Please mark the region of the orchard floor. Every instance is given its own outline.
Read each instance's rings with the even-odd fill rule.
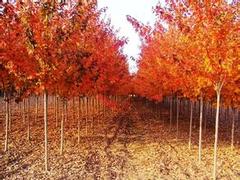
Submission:
[[[44,173],[44,143],[43,118],[41,115],[36,123],[31,123],[31,140],[29,143],[26,138],[27,132],[21,118],[16,115],[13,118],[9,144],[9,152],[3,153],[4,138],[4,130],[3,125],[4,115],[1,113],[0,136],[0,179],[90,179],[119,179],[128,180],[181,179],[211,179],[212,174],[213,152],[213,130],[207,132],[203,137],[202,163],[198,163],[198,131],[194,128],[192,150],[188,150],[188,124],[183,124],[180,118],[180,130],[178,139],[176,139],[176,133],[174,129],[169,133],[169,128],[165,121],[168,116],[167,111],[164,111],[161,117],[157,119],[146,107],[134,106],[127,111],[113,114],[108,113],[106,118],[99,117],[99,119],[95,118],[93,125],[89,119],[87,131],[83,123],[81,130],[81,139],[79,145],[77,142],[77,122],[72,120],[66,122],[65,135],[64,154],[61,156],[59,152],[60,142],[60,127],[56,128],[56,124],[52,113],[50,113],[49,126],[49,172]],[[218,161],[218,179],[240,179],[240,150],[239,145],[232,151],[229,145],[230,141],[219,141]]]

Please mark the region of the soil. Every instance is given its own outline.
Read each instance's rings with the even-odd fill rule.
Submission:
[[[181,117],[179,137],[176,137],[175,126],[169,131],[168,119],[169,115],[167,109],[163,107],[159,118],[149,108],[141,104],[133,103],[131,106],[123,111],[114,112],[108,111],[104,118],[102,113],[88,118],[87,129],[86,131],[85,119],[81,118],[81,134],[80,143],[77,142],[77,120],[73,119],[72,112],[69,111],[68,119],[65,123],[64,146],[64,153],[60,156],[60,127],[56,125],[53,109],[49,109],[49,172],[44,172],[44,135],[42,109],[36,122],[31,115],[31,138],[30,143],[27,139],[27,127],[17,110],[13,113],[9,141],[9,152],[3,152],[4,146],[4,111],[1,112],[0,131],[0,179],[92,179],[101,179],[112,180],[116,179],[131,180],[184,179],[211,179],[212,175],[213,161],[213,149],[214,129],[208,129],[203,136],[202,162],[198,163],[198,129],[193,129],[193,144],[191,150],[189,150],[188,143],[188,120]],[[225,141],[224,136],[220,136],[218,154],[218,179],[240,179],[240,146],[237,144],[233,151],[230,147],[230,141]],[[32,106],[32,115],[34,110]]]

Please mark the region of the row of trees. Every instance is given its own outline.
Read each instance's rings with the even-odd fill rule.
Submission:
[[[127,83],[130,78],[126,62],[126,58],[122,52],[122,48],[126,41],[125,39],[117,37],[115,32],[110,23],[101,21],[100,16],[105,10],[97,10],[97,1],[90,1],[78,0],[65,3],[65,1],[45,0],[47,1],[19,1],[12,3],[0,1],[0,90],[4,93],[4,97],[6,104],[5,151],[8,151],[8,136],[9,114],[10,110],[9,101],[14,98],[17,103],[34,94],[38,96],[43,93],[44,101],[44,106],[45,160],[45,170],[48,170],[48,93],[57,96],[65,102],[67,99],[78,96],[86,96],[100,94],[123,94],[128,92],[128,88]]]
[[[134,80],[135,92],[142,96],[159,101],[165,96],[176,97],[177,107],[177,125],[178,127],[179,104],[179,98],[184,97],[190,99],[191,106],[190,126],[192,122],[192,110],[194,101],[199,100],[200,104],[199,141],[199,161],[201,161],[202,125],[203,117],[203,104],[208,102],[216,106],[215,133],[213,178],[216,179],[216,167],[219,118],[220,103],[231,108],[234,114],[240,106],[240,48],[239,44],[240,40],[240,21],[239,17],[240,3],[236,1],[229,2],[220,0],[196,1],[182,1],[168,0],[164,6],[158,4],[154,10],[157,20],[153,29],[142,24],[132,17],[127,17],[140,35],[143,43],[141,50],[139,66],[139,70]],[[170,99],[170,125],[172,121],[172,104]]]

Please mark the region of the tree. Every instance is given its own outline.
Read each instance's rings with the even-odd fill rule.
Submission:
[[[213,93],[215,90],[217,96],[216,101],[217,106],[216,117],[214,152],[214,159],[213,178],[216,179],[217,142],[218,136],[219,113],[221,92],[224,92],[224,85],[236,80],[236,67],[239,62],[238,54],[239,50],[237,43],[239,40],[239,23],[238,12],[239,2],[234,2],[230,4],[224,1],[205,1],[201,2],[185,1],[176,1],[172,0],[167,2],[163,8],[160,4],[154,10],[158,19],[153,31],[145,31],[146,27],[135,21],[130,21],[136,29],[145,40],[143,44],[140,59],[138,77],[136,81],[140,82],[144,80],[144,84],[151,83],[154,90],[145,88],[142,95],[151,97],[150,93],[156,92],[156,85],[160,82],[164,88],[168,87],[164,95],[168,95],[171,91],[175,93],[178,91],[190,98],[200,98],[201,110],[203,103],[203,98],[214,98]],[[199,143],[199,160],[201,160],[202,118],[202,109],[200,112]],[[160,77],[156,83],[155,75],[160,73]],[[154,41],[157,45],[154,47]],[[194,88],[191,91],[189,87]],[[187,78],[191,74],[191,78]],[[167,82],[171,82],[170,86]],[[141,85],[142,83],[135,83]]]

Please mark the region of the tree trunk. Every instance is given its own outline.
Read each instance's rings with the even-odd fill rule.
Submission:
[[[97,118],[97,124],[99,127],[100,123],[99,112],[99,99],[97,94],[96,99],[96,104]]]
[[[69,119],[70,115],[69,112],[69,108],[68,108],[70,105],[70,101],[69,103],[67,99],[66,101],[66,108],[65,119],[64,123],[65,122]],[[66,124],[69,125],[70,127],[70,124]],[[65,126],[66,126],[66,125],[65,124]]]
[[[234,147],[234,139],[235,125],[235,119],[236,115],[235,111],[236,113],[235,109],[233,109],[231,108],[232,121],[231,136],[231,148],[233,151]]]
[[[66,121],[67,111],[67,103],[65,99],[63,101],[62,119],[61,120],[61,135],[60,150],[60,155],[64,154],[63,153],[64,138],[64,121]]]
[[[23,124],[25,124],[26,120],[26,100],[24,98],[23,103]]]
[[[177,138],[178,140],[179,132],[179,99],[177,95],[176,100],[176,107],[177,105],[176,109],[176,113],[177,113],[176,115],[176,119],[177,123],[176,121],[177,125]]]
[[[87,137],[88,131],[88,125],[87,127],[88,123],[87,125],[88,119],[88,110],[89,112],[88,107],[88,97],[86,97],[86,104],[85,102],[86,106],[86,110],[85,113],[86,111],[85,116],[85,131]]]
[[[56,111],[55,109],[56,112],[55,117],[56,125],[56,129],[58,126],[58,120],[59,106],[59,98],[57,95],[56,100],[56,107],[55,105]]]
[[[80,142],[80,120],[82,108],[82,102],[80,97],[79,95],[78,102],[78,145]]]
[[[28,99],[28,104],[27,117],[27,140],[30,141],[30,96]]]
[[[91,120],[91,124],[92,134],[94,134],[94,123],[95,117],[93,116],[95,116],[94,112],[95,114],[94,108],[95,104],[94,106],[94,97],[92,97],[91,100],[91,116],[92,116]]]
[[[204,114],[203,112],[204,118],[204,134],[206,134],[207,126],[208,110],[208,103],[205,103],[205,107],[204,105],[205,109],[204,107]]]
[[[56,109],[57,105],[57,98],[56,94],[52,95],[54,96],[54,115],[55,121],[57,116],[57,110],[56,112],[57,108]],[[56,123],[57,125],[57,122]],[[57,126],[56,125],[56,127],[57,127]]]
[[[199,159],[198,157],[199,161],[200,162],[201,162],[201,158],[202,144],[202,127],[203,113],[203,96],[201,92],[200,99],[200,116],[199,131]]]
[[[189,101],[187,100],[185,100],[185,117],[188,117],[189,115],[189,111],[190,107],[189,109],[190,105],[189,107]]]
[[[4,150],[5,152],[8,151],[8,132],[9,126],[8,128],[9,122],[9,108],[10,110],[9,103],[9,98],[8,93],[6,93],[4,94],[5,104],[6,112],[5,131],[5,146]]]
[[[44,128],[45,144],[45,171],[48,171],[48,95],[46,89],[44,92]]]
[[[214,150],[214,154],[213,169],[213,179],[216,180],[217,176],[217,151],[218,135],[219,122],[219,118],[220,102],[220,98],[222,85],[218,85],[216,90],[217,98],[217,105],[216,112],[215,127],[215,135]]]
[[[171,95],[170,102],[170,132],[172,128],[172,120],[173,106],[172,108],[173,102],[173,98]]]
[[[193,117],[199,116],[198,115],[198,108],[197,101],[195,101],[194,104],[194,111],[193,111],[194,113]],[[193,127],[195,130],[196,126],[196,121],[194,117],[193,119]]]
[[[73,97],[73,102],[72,100],[73,106],[73,112],[72,116],[73,118],[73,122],[75,122],[75,97]]]
[[[10,132],[11,130],[12,116],[12,114],[11,109],[12,111],[11,106],[11,99],[9,99],[9,126],[8,127]]]
[[[39,107],[38,109],[38,103],[39,99],[37,95],[36,97],[36,105],[35,118],[35,122],[37,122],[38,118],[38,111]]]
[[[179,116],[183,115],[184,110],[183,107],[183,99],[178,99],[179,103]]]
[[[189,133],[189,149],[191,149],[191,144],[192,130],[192,126],[193,112],[193,101],[190,100],[190,120]]]

